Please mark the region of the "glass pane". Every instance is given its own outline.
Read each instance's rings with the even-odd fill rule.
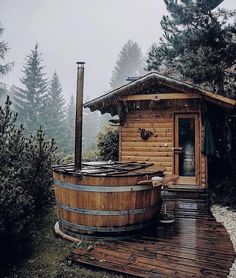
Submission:
[[[193,118],[179,118],[179,146],[182,147],[182,152],[179,156],[179,175],[182,176],[195,176],[195,119]]]

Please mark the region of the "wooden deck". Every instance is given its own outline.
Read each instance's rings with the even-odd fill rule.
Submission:
[[[175,224],[164,226],[157,224],[153,227],[138,237],[126,240],[111,242],[106,241],[96,242],[94,249],[90,250],[79,248],[73,250],[71,254],[71,259],[80,264],[90,267],[94,267],[124,274],[137,277],[174,277],[178,278],[199,277],[227,277],[230,268],[235,258],[235,253],[227,232],[222,224],[216,222],[210,212],[207,200],[207,196],[203,194],[197,198],[187,198],[178,193],[166,193],[164,197],[167,206],[167,210],[175,214],[176,220]]]

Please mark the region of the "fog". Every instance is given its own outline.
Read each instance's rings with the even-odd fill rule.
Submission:
[[[34,47],[35,43],[39,43],[39,50],[42,54],[44,59],[45,71],[49,79],[56,69],[63,87],[64,94],[67,100],[71,94],[75,94],[76,86],[76,61],[85,61],[85,97],[89,96],[91,98],[101,95],[104,91],[109,89],[109,81],[111,77],[113,68],[118,57],[119,52],[124,44],[130,39],[136,41],[140,46],[145,55],[153,42],[157,42],[162,33],[160,25],[161,18],[166,12],[164,1],[159,0],[58,0],[0,0],[0,21],[4,29],[3,35],[0,39],[8,42],[10,49],[7,56],[7,62],[15,61],[14,69],[0,81],[6,83],[10,86],[14,84],[20,85],[21,72],[25,57]],[[221,7],[232,9],[236,9],[236,4],[235,0],[225,0],[221,5]]]

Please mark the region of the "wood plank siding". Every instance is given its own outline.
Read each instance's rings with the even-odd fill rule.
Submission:
[[[179,176],[178,185],[196,185],[203,188],[207,187],[208,178],[207,159],[201,152],[201,145],[204,132],[201,121],[201,109],[204,113],[205,108],[211,105],[218,106],[220,110],[226,112],[225,108],[230,109],[236,109],[236,100],[221,95],[221,92],[211,92],[202,87],[165,76],[157,72],[150,72],[145,75],[135,80],[107,93],[88,102],[84,106],[92,111],[99,110],[102,114],[109,113],[113,116],[118,115],[121,124],[120,131],[120,146],[119,159],[124,162],[129,161],[145,161],[152,162],[158,167],[166,167],[166,174],[174,174]],[[154,134],[146,140],[141,139],[140,134],[137,130],[140,128],[147,130]],[[195,118],[194,125],[192,120],[186,121],[182,113],[192,114],[191,119]],[[184,137],[178,137],[179,132],[184,136],[184,130],[190,133]],[[195,132],[195,143],[192,139],[193,132]],[[191,144],[182,138],[187,138],[191,140]]]
[[[125,124],[121,128],[121,144],[120,148],[121,152],[121,161],[147,161],[155,163],[155,166],[162,167],[166,168],[167,174],[172,174],[173,155],[172,147],[173,149],[173,121],[171,113],[167,114],[163,112],[160,114],[159,112],[148,110],[144,111],[134,111],[128,114]],[[154,134],[147,140],[143,140],[140,135],[138,131],[139,128],[143,128],[150,131]]]
[[[183,114],[196,113],[198,117],[200,129],[199,142],[201,144],[203,132],[203,128],[201,123],[200,110],[199,106],[189,105],[188,101],[181,100],[181,106],[178,100],[175,105],[172,104],[168,106],[155,109],[138,109],[128,112],[124,124],[120,128],[120,160],[123,162],[131,161],[144,162],[149,162],[154,163],[156,167],[165,167],[167,175],[174,175],[174,153],[173,148],[175,147],[174,143],[175,125],[175,115],[180,113]],[[196,171],[198,171],[198,185],[204,188],[207,183],[206,178],[206,157],[200,153],[200,146],[199,151],[200,155],[198,163],[201,165],[196,165]],[[147,140],[143,140],[140,135],[139,129],[142,128],[152,132],[152,135]]]

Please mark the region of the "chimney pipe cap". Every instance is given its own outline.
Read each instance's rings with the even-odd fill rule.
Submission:
[[[79,66],[77,67],[84,67],[85,62],[83,62],[79,61],[81,62],[77,62],[75,63]]]

